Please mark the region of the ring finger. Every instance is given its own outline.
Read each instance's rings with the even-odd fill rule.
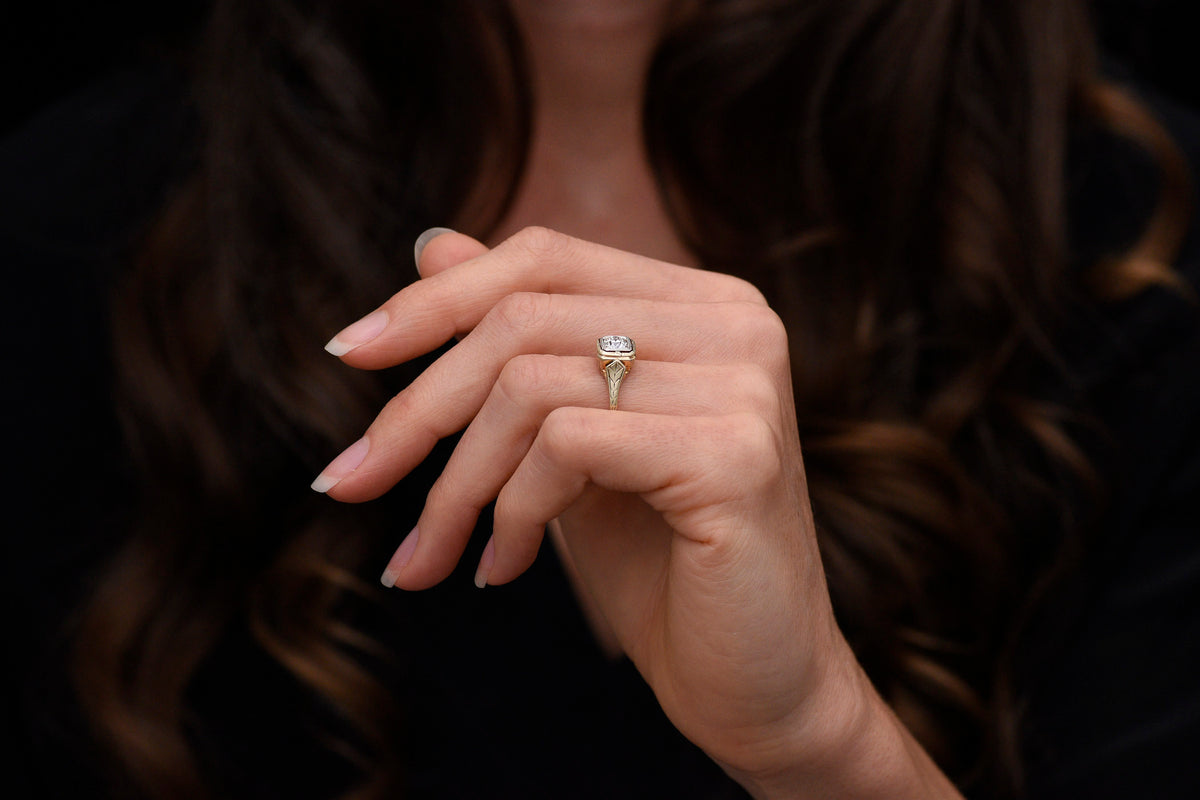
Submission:
[[[525,456],[547,415],[557,407],[606,407],[603,379],[598,378],[595,359],[524,354],[508,362],[480,411],[465,432],[437,482],[432,487],[416,529],[420,532],[410,547],[401,549],[385,571],[385,583],[394,582],[403,570],[402,587],[410,589],[426,588],[445,578],[452,571],[468,541],[481,510],[497,496]],[[631,413],[669,414],[680,416],[708,416],[750,410],[770,419],[776,418],[779,398],[768,374],[751,363],[722,365],[716,382],[715,366],[639,361],[637,375],[622,391],[622,410],[612,420],[620,426],[620,415]],[[523,542],[525,567],[532,562],[541,541]]]

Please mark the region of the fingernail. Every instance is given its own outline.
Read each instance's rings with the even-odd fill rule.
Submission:
[[[339,357],[362,345],[367,343],[376,338],[386,328],[388,320],[387,312],[378,310],[357,321],[340,332],[325,345],[325,350],[334,355]]]
[[[393,588],[400,573],[409,562],[415,550],[419,536],[419,530],[415,527],[406,537],[395,552],[381,576],[380,580],[385,587]]]
[[[421,255],[426,245],[436,237],[446,233],[454,233],[453,229],[442,227],[432,227],[420,234],[417,238],[414,245],[414,261],[419,273]]]
[[[493,567],[495,558],[494,545],[494,537],[489,539],[482,554],[474,580],[476,587],[482,589],[487,585],[487,580]]]
[[[338,456],[325,468],[311,485],[312,490],[322,493],[327,492],[361,465],[369,449],[369,442],[365,436],[349,447]]]

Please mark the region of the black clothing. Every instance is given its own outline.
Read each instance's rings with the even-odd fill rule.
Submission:
[[[112,276],[170,185],[186,168],[190,121],[172,77],[121,74],[48,112],[0,144],[0,257],[8,275],[9,397],[17,406],[7,417],[6,438],[16,474],[5,586],[9,626],[8,660],[16,669],[10,722],[19,763],[16,797],[105,796],[104,782],[65,687],[61,633],[92,572],[118,541],[131,479],[109,396],[108,294]],[[1113,503],[1082,578],[1064,589],[1061,617],[1048,622],[1029,674],[1030,797],[1200,797],[1200,763],[1191,752],[1200,742],[1200,323],[1194,305],[1169,291],[1156,289],[1088,319],[1075,370],[1112,432],[1112,444],[1096,455],[1111,480]],[[745,795],[671,726],[629,662],[608,662],[595,647],[551,548],[514,584],[477,591],[470,581],[481,543],[474,542],[451,580],[425,593],[387,595],[403,609],[403,625],[376,633],[406,655],[396,691],[410,731],[404,742],[411,797],[717,798]],[[348,775],[345,763],[323,751],[308,726],[322,715],[318,703],[235,629],[206,663],[190,695],[206,717],[198,744],[224,797],[325,797]],[[1119,244],[1146,205],[1146,173],[1119,160],[1087,159],[1076,181],[1076,239],[1093,247]],[[1200,123],[1165,106],[1160,112],[1195,164],[1200,164]],[[1179,268],[1200,287],[1200,243],[1194,230]]]

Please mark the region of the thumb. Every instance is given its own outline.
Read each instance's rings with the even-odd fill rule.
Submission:
[[[427,230],[418,237],[414,245],[414,259],[418,272],[422,278],[428,278],[456,265],[489,252],[489,248],[475,239],[447,228],[435,227]]]

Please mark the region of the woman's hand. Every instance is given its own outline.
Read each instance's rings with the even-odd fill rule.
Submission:
[[[414,528],[386,569],[383,582],[409,589],[429,588],[452,572],[485,505],[495,499],[494,530],[478,568],[477,584],[508,582],[531,566],[548,523],[556,519],[581,582],[677,728],[740,779],[766,794],[838,761],[883,711],[834,623],[819,558],[796,430],[785,329],[754,287],[730,276],[666,264],[532,228],[491,250],[461,234],[437,235],[421,253],[422,280],[396,294],[379,310],[335,337],[328,348],[356,367],[385,368],[429,352],[457,336],[461,340],[385,407],[362,439],[331,464],[313,486],[341,501],[362,501],[381,495],[426,457],[438,439],[466,428]],[[620,389],[620,410],[609,410],[607,385],[594,349],[603,334],[625,334],[637,342],[637,361]]]

